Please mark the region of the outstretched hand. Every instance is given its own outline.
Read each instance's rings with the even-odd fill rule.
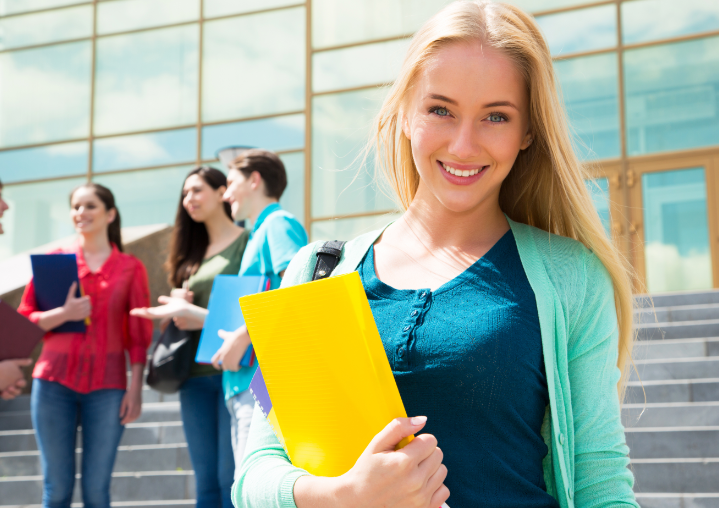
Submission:
[[[207,310],[198,306],[189,303],[186,299],[177,297],[160,296],[157,301],[162,305],[154,307],[135,308],[130,311],[130,315],[147,319],[173,319],[177,327],[182,330],[198,330],[203,327],[205,318],[207,314]]]

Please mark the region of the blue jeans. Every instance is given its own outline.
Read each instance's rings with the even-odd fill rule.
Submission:
[[[70,507],[75,483],[75,459],[76,437],[78,426],[82,426],[82,457],[81,480],[82,496],[85,507],[110,507],[110,486],[116,454],[124,429],[120,423],[119,412],[125,390],[113,389],[97,390],[84,395],[55,382],[34,379],[31,397],[32,420],[40,453],[43,476],[43,507]]]
[[[233,507],[231,499],[231,490],[233,482],[234,466],[230,427],[230,415],[225,405],[221,374],[191,378],[182,385],[180,392],[181,414],[190,456],[196,478],[197,507]]]

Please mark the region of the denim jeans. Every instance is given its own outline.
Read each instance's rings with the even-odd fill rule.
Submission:
[[[221,374],[191,378],[182,385],[180,392],[181,414],[191,461],[195,472],[197,507],[232,507],[231,494],[234,472],[234,463],[230,431],[230,415],[225,405]]]
[[[249,389],[236,395],[227,401],[227,407],[231,416],[231,434],[235,465],[235,479],[238,478],[248,437],[254,409],[254,399],[249,390]]]
[[[43,507],[70,507],[75,483],[75,451],[78,426],[82,426],[82,455],[81,480],[82,496],[85,507],[110,507],[110,486],[116,454],[124,429],[120,422],[119,412],[125,390],[113,389],[98,390],[83,395],[58,383],[34,378],[31,397],[32,420],[40,453],[43,476]]]

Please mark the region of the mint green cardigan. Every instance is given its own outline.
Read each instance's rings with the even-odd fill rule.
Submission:
[[[536,298],[550,401],[541,431],[549,452],[542,462],[547,491],[557,499],[561,507],[638,507],[633,491],[633,476],[629,468],[628,449],[621,420],[617,388],[620,372],[616,365],[618,354],[618,330],[613,287],[610,277],[598,258],[577,241],[509,220],[523,266]],[[256,406],[239,478],[235,482],[232,493],[233,504],[238,507],[294,507],[293,486],[298,477],[309,473],[293,466],[260,409]],[[286,287],[310,281],[321,242],[316,242],[300,250],[288,268],[281,286]],[[333,275],[345,274],[355,270],[366,253],[382,233],[382,229],[361,236],[347,243]]]

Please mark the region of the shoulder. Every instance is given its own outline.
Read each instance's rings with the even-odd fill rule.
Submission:
[[[121,252],[117,252],[118,261],[122,266],[136,271],[145,271],[145,267],[143,262],[139,259],[133,255],[125,252]]]
[[[266,218],[261,228],[266,230],[270,235],[272,232],[283,231],[299,231],[306,232],[295,216],[284,210],[280,209],[273,212]]]

